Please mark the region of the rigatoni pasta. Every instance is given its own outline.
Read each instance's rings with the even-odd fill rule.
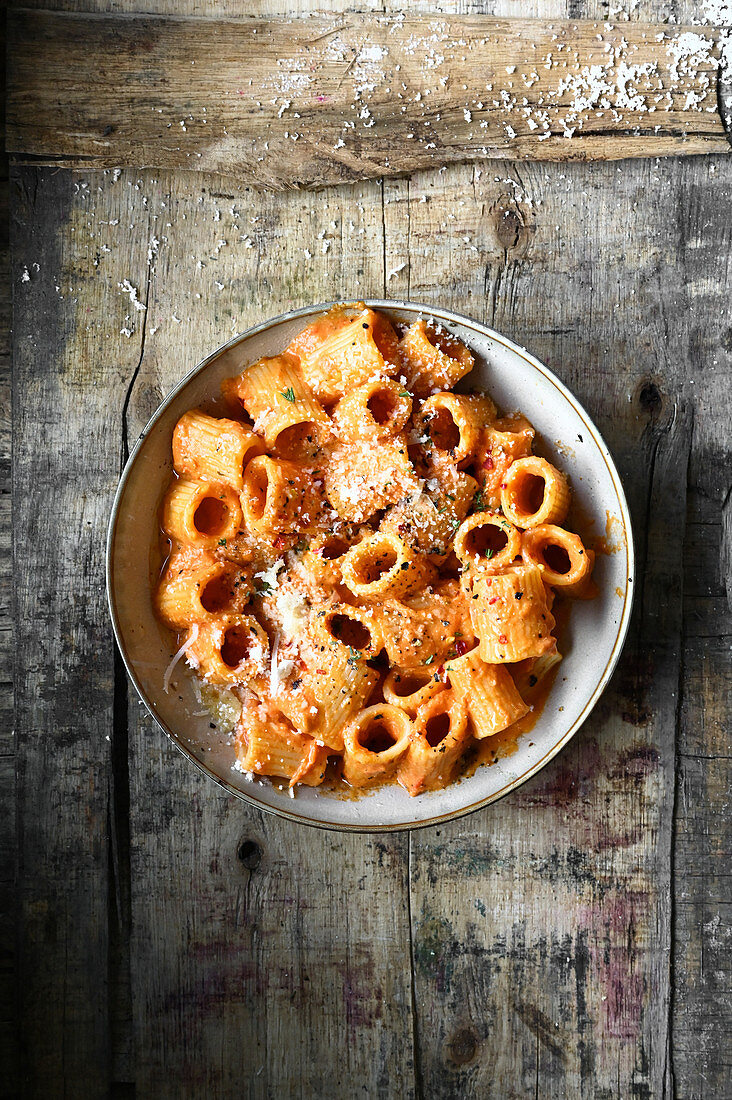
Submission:
[[[554,598],[592,596],[594,551],[564,525],[570,502],[570,487],[563,472],[533,452],[534,428],[519,414],[501,418],[487,394],[451,392],[475,361],[467,346],[427,318],[402,327],[382,313],[360,305],[335,307],[307,326],[283,351],[245,367],[221,386],[227,415],[216,415],[217,405],[192,410],[179,419],[171,438],[174,476],[161,505],[161,526],[169,545],[152,601],[160,621],[178,634],[172,666],[183,654],[201,682],[201,699],[236,723],[236,766],[251,776],[269,776],[293,788],[342,782],[360,791],[394,780],[415,797],[457,780],[483,744],[525,728],[559,665]]]

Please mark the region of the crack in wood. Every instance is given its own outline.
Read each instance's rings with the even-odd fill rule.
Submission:
[[[109,839],[109,886],[110,900],[108,916],[109,954],[109,999],[112,1066],[118,1060],[119,1052],[129,1043],[128,1022],[132,1020],[131,958],[132,887],[129,749],[129,681],[119,649],[115,643],[113,674],[113,716],[111,728],[108,825]],[[120,476],[129,457],[128,412],[132,394],[144,360],[146,329],[154,261],[148,263],[142,315],[139,357],[125,392],[121,410]],[[116,1082],[118,1095],[127,1084]]]
[[[409,953],[411,974],[410,995],[410,1005],[414,1074],[414,1092],[415,1100],[424,1100],[425,1095],[422,1068],[416,978],[415,945],[415,930],[412,909],[412,834],[409,832],[407,839],[407,888],[406,892],[408,932],[409,936]]]

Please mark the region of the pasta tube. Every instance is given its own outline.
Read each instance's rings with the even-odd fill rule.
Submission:
[[[429,583],[436,575],[436,570],[427,560],[414,554],[397,535],[384,532],[377,532],[363,539],[347,552],[342,561],[342,577],[345,584],[357,598],[369,600],[380,600],[387,596],[397,598],[404,596]]]
[[[379,679],[378,673],[367,664],[363,656],[347,646],[335,642],[323,647],[320,663],[309,669],[305,676],[306,682],[319,709],[319,714],[311,734],[319,741],[336,751],[343,751],[343,728],[350,719],[361,710]]]
[[[265,455],[254,457],[247,467],[244,476],[244,486],[241,496],[245,524],[249,532],[264,540],[271,541],[272,537],[281,533],[291,534],[298,528],[308,528],[313,524],[320,506],[313,481],[305,469],[297,464]]]
[[[219,483],[192,480],[181,476],[168,491],[163,504],[162,525],[166,533],[180,542],[201,548],[212,548],[219,545],[225,545],[228,539],[233,539],[237,534],[241,525],[242,511],[237,493],[229,486]]]
[[[474,637],[468,603],[458,583],[454,581],[442,581],[431,590],[400,600],[388,599],[374,605],[373,612],[381,631],[382,643],[392,664],[402,669],[426,666],[436,671],[442,661],[455,647],[456,640],[469,641]]]
[[[300,561],[301,568],[307,575],[306,579],[322,589],[332,591],[342,583],[342,565],[350,544],[346,538],[340,535],[321,533],[312,538]]]
[[[411,398],[403,385],[388,378],[372,380],[356,388],[339,401],[333,413],[333,418],[341,438],[346,440],[363,439],[379,439],[393,437],[403,429],[409,419],[412,408]]]
[[[421,440],[428,445],[433,463],[447,462],[465,466],[474,458],[482,429],[495,417],[496,409],[492,401],[484,396],[447,393],[437,393],[425,400],[416,421],[416,428],[421,434]]]
[[[359,523],[365,522],[377,511],[396,503],[410,493],[417,491],[419,484],[408,456],[406,441],[398,436],[393,439],[381,440],[377,448],[364,439],[335,446],[331,454],[325,477],[325,493],[338,515],[343,519]]]
[[[446,663],[445,669],[451,686],[458,696],[465,698],[471,723],[476,737],[482,739],[493,735],[507,728],[528,713],[529,708],[521,697],[508,670],[502,665],[488,665],[480,659],[478,647],[471,651]]]
[[[344,604],[336,604],[315,616],[321,620],[321,628],[328,637],[370,658],[375,657],[382,647],[382,636],[377,618],[372,609]]]
[[[307,654],[301,650],[308,666],[303,678],[320,711],[313,736],[335,750],[343,751],[343,726],[361,709],[379,679],[379,674],[366,662],[380,651],[382,644],[379,624],[371,610],[344,604],[335,604],[316,611],[311,619],[310,643]]]
[[[482,493],[482,507],[487,507],[494,510],[500,507],[500,491],[509,468],[516,459],[530,455],[535,432],[527,419],[520,417],[496,419],[490,427],[483,429],[477,446],[473,471],[480,484]]]
[[[400,760],[397,769],[397,780],[413,797],[427,790],[439,789],[449,783],[463,754],[471,740],[467,722],[467,706],[464,698],[457,696],[452,690],[445,690],[435,696],[419,708],[415,717],[408,750]]]
[[[446,688],[446,683],[437,673],[428,667],[426,668],[404,669],[392,668],[385,679],[382,689],[385,701],[390,704],[401,708],[413,718],[421,705]]]
[[[545,680],[556,668],[563,658],[556,646],[537,658],[531,658],[512,668],[512,677],[520,695],[530,701]]]
[[[297,782],[310,786],[316,786],[323,782],[327,762],[327,749],[319,745],[311,738],[302,735],[291,729],[285,721],[268,714],[263,707],[254,708],[244,707],[237,729],[237,760],[241,772],[287,778],[292,786]]]
[[[576,591],[578,586],[588,577],[592,567],[592,559],[578,535],[573,534],[558,526],[550,524],[543,524],[523,532],[521,543],[521,553],[524,561],[537,566],[541,570],[545,583],[561,588],[566,593],[568,588]]]
[[[160,618],[169,626],[175,629],[187,627],[196,622],[211,621],[224,611],[242,611],[249,601],[252,586],[247,575],[235,565],[217,558],[209,550],[194,554],[187,552],[173,554],[156,592],[155,607]]]
[[[443,467],[426,481],[426,489],[408,495],[389,510],[382,520],[379,528],[382,532],[395,534],[413,549],[441,562],[450,550],[456,531],[469,510],[477,489],[477,482],[469,475],[453,468]]]
[[[282,457],[295,458],[314,455],[331,434],[330,420],[301,375],[297,359],[286,354],[261,359],[236,377],[222,383],[222,393],[231,401],[237,401],[254,420],[255,430],[263,435],[268,448],[277,448]]]
[[[511,564],[521,551],[521,536],[517,529],[499,513],[491,512],[482,512],[471,515],[463,521],[455,536],[454,543],[454,552],[464,566],[485,567],[495,570]]]
[[[437,392],[450,389],[473,368],[474,359],[467,347],[445,330],[429,327],[422,319],[411,325],[400,342],[399,347],[408,377],[407,387],[415,396],[424,397]]]
[[[191,410],[178,421],[174,430],[172,444],[174,468],[179,475],[204,481],[222,482],[238,490],[242,490],[244,468],[251,457],[264,451],[264,446],[260,437],[240,423],[227,419],[216,419],[197,410]]]
[[[198,674],[211,683],[225,685],[247,683],[263,672],[267,664],[269,656],[269,644],[266,634],[258,622],[251,616],[222,615],[212,621],[199,624],[194,637],[192,632],[186,651],[187,659],[197,666]]]
[[[540,525],[561,523],[567,514],[570,500],[570,492],[566,477],[547,461],[536,456],[515,460],[510,467],[501,488],[501,506],[506,517],[517,526],[523,528],[535,527]]]
[[[480,641],[480,657],[489,664],[512,663],[531,657],[538,657],[552,649],[556,643],[551,635],[555,622],[548,606],[546,589],[539,568],[532,565],[517,565],[499,574],[492,575],[486,571],[470,571],[468,581],[471,592],[469,604],[473,628]]]
[[[399,760],[408,750],[411,722],[404,710],[392,705],[380,704],[367,708],[349,722],[343,733],[344,747],[344,778],[352,787],[364,787],[385,779],[392,775]]]
[[[398,365],[398,339],[388,319],[368,308],[339,322],[329,336],[311,348],[302,340],[299,353],[302,375],[318,399],[328,406],[375,376],[390,376],[396,373]]]

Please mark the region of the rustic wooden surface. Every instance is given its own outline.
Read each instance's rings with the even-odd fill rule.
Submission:
[[[11,176],[13,324],[15,615],[18,845],[17,898],[0,906],[0,993],[13,960],[18,974],[19,1045],[8,1015],[0,1015],[0,1050],[12,1071],[0,1076],[0,1096],[289,1097],[699,1098],[730,1098],[729,730],[732,557],[729,438],[732,355],[732,158],[724,155],[619,163],[505,165],[493,160],[312,193],[262,194],[229,176],[175,171],[68,171],[22,166]],[[204,353],[257,318],[308,302],[357,295],[403,296],[464,311],[495,326],[542,356],[590,410],[616,456],[633,511],[641,579],[632,636],[612,685],[574,742],[534,780],[496,805],[446,827],[373,838],[317,833],[259,814],[197,775],[146,718],[115,657],[103,597],[104,533],[113,491],[127,449],[167,389]],[[530,15],[604,18],[603,7],[538,1]],[[15,746],[7,725],[0,748],[2,790],[11,786]],[[670,14],[668,7],[650,0],[623,13],[652,21]],[[1,833],[0,889],[15,875]],[[147,309],[137,312],[120,286],[128,279]],[[211,16],[213,6],[188,0],[185,12]],[[679,23],[699,14],[677,4]],[[508,0],[494,14],[515,14]],[[235,0],[218,9],[237,16]]]
[[[700,35],[698,27],[589,20],[546,20],[357,14],[229,21],[21,10],[12,15],[9,27],[8,146],[18,161],[81,167],[183,168],[232,173],[244,182],[278,189],[388,176],[493,156],[521,160],[615,159],[728,151],[717,99],[718,34]]]

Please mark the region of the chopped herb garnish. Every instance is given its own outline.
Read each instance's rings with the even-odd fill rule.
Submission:
[[[520,600],[523,596],[523,592],[520,591],[515,593],[515,598],[516,600]]]
[[[227,543],[226,537],[218,540],[218,545],[221,546],[225,546]]]
[[[286,390],[280,391],[282,396],[291,403],[294,403],[296,399],[294,390],[292,386],[288,386]]]
[[[428,665],[432,663],[434,659],[434,654],[428,657],[424,662],[425,665]]]
[[[490,548],[486,548],[485,552],[484,553],[484,557],[488,559],[492,558],[495,552],[494,550]]]

